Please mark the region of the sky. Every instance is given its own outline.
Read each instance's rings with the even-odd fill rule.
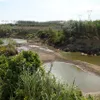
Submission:
[[[64,21],[73,19],[74,20],[79,20],[79,19],[83,20],[87,20],[89,15],[91,20],[95,20],[100,19],[100,0],[0,0],[0,22],[13,22],[17,20],[22,20],[39,21],[47,21],[60,20],[64,20]]]

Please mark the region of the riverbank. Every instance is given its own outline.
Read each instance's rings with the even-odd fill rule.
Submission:
[[[24,44],[19,46],[19,48],[28,51],[26,50],[31,50],[35,52],[37,52],[40,57],[40,58],[44,63],[47,62],[61,61],[62,62],[70,63],[76,66],[82,70],[89,72],[95,73],[96,75],[100,75],[100,73],[97,72],[100,72],[99,69],[100,68],[98,65],[98,69],[96,66],[97,65],[95,65],[85,62],[78,60],[70,60],[64,56],[62,55],[61,54],[62,51],[58,50],[54,48],[48,47],[48,46],[36,43],[28,44],[30,43],[26,43]],[[96,93],[91,93],[94,94]],[[89,94],[91,94],[90,92]]]
[[[43,63],[50,62],[58,61],[63,62],[70,63],[74,65],[84,71],[88,72],[89,73],[93,73],[97,75],[100,75],[100,66],[92,64],[78,60],[70,60],[66,57],[61,54],[62,51],[56,49],[51,47],[49,47],[43,44],[35,43],[29,43],[22,46],[28,48],[27,50],[31,50],[35,52],[37,52],[38,56],[39,54],[40,59]],[[88,94],[95,95],[96,94],[97,95],[95,92],[91,92],[93,93],[82,93],[85,95],[90,95]],[[99,91],[98,94],[99,96]]]
[[[69,60],[64,57],[62,55],[61,56],[59,52],[54,52],[54,55],[53,56],[55,55],[55,57],[50,57],[50,56],[47,56],[47,59],[46,59],[46,54],[45,54],[45,59],[43,57],[42,60],[45,64],[47,62],[61,61],[61,62],[71,63],[71,64],[74,64],[75,66],[82,70],[91,74],[92,73],[96,74],[96,75],[100,76],[100,66],[88,63],[90,63],[84,62],[79,60]],[[82,93],[84,96],[89,96],[89,95],[92,95],[93,97],[95,97],[95,98],[100,98],[100,91],[97,92],[87,92],[87,93],[85,93],[82,91]],[[50,59],[50,58],[52,58]],[[97,99],[97,100],[99,100]],[[52,56],[52,55],[51,56]],[[50,58],[49,57],[50,57]],[[48,58],[49,58],[49,59]],[[52,59],[53,58],[53,59]]]
[[[92,73],[93,73],[100,76],[100,66],[88,63],[89,62],[85,62],[80,60],[69,60],[65,57],[60,54],[60,52],[54,52],[53,54],[49,54],[43,53],[45,54],[40,54],[40,57],[43,62],[49,62],[58,61],[62,61],[68,63],[74,64],[75,65],[82,70]]]
[[[92,64],[84,61],[78,60],[74,60],[70,59],[67,57],[61,54],[63,53],[61,53],[62,51],[49,46],[45,45],[41,43],[37,43],[33,42],[35,43],[31,42],[33,43],[28,43],[28,46],[31,46],[31,50],[37,52],[40,57],[40,58],[43,62],[43,63],[47,62],[62,61],[67,63],[71,63],[75,65],[79,68],[83,70],[88,72],[93,73],[100,76],[100,66],[98,65]]]

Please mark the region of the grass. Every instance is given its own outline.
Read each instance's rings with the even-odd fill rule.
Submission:
[[[15,55],[19,52],[17,52],[16,46],[10,43],[7,45],[6,45],[2,46],[4,45],[0,46],[0,55],[5,54],[3,55],[10,56]]]
[[[86,97],[83,96],[81,91],[74,86],[74,84],[70,86],[66,84],[63,84],[58,81],[57,81],[55,77],[49,73],[45,73],[45,71],[38,70],[36,73],[31,74],[28,72],[23,72],[20,77],[21,78],[21,82],[19,79],[19,87],[16,91],[16,96],[17,94],[16,98],[11,97],[11,99],[9,100],[93,100],[93,98],[91,96],[86,98]],[[23,83],[23,88],[19,88],[22,86]],[[23,99],[20,99],[22,95]]]

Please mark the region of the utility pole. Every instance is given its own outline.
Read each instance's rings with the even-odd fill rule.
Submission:
[[[87,10],[88,16],[88,21],[92,20],[91,19],[91,16],[92,10]]]

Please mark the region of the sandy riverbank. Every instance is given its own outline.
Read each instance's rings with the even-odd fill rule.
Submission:
[[[41,59],[45,63],[45,62],[61,61],[61,62],[71,63],[71,64],[74,64],[76,67],[80,68],[82,70],[88,72],[88,73],[93,73],[97,75],[100,75],[100,71],[99,71],[100,66],[94,65],[86,62],[83,62],[83,61],[75,60],[75,61],[72,61],[72,60],[67,60],[67,59],[62,57],[61,55],[57,54],[56,52],[55,54],[51,55],[51,54],[48,54],[48,55],[46,54],[44,56],[41,56]],[[100,91],[97,92],[88,92],[88,93],[84,93],[84,92],[82,92],[84,96],[88,96],[88,95],[91,95],[95,97],[99,97],[100,96]],[[96,69],[96,68],[98,68]],[[46,56],[47,55],[47,56]]]
[[[70,60],[65,57],[62,55],[61,56],[61,51],[51,47],[48,48],[48,46],[39,42],[40,43],[34,42],[35,43],[31,42],[33,43],[27,43],[26,46],[28,48],[30,48],[28,49],[38,53],[39,56],[42,61],[45,62],[59,61],[63,61],[63,62],[75,64],[77,66],[79,66],[77,67],[85,71],[93,73],[100,76],[100,66],[93,64],[78,60]],[[51,48],[53,49],[48,49]],[[54,52],[51,52],[52,51]]]
[[[28,49],[27,48],[29,49],[27,50],[33,50],[31,51],[37,52],[40,58],[43,62],[47,62],[58,61],[62,61],[67,63],[71,63],[77,66],[79,66],[77,67],[85,71],[95,73],[93,74],[100,75],[100,66],[89,63],[83,61],[77,60],[70,60],[62,55],[61,54],[60,52],[62,52],[54,48],[52,48],[52,50],[47,47],[49,46],[39,43],[29,43],[27,44],[26,44],[24,48]]]
[[[58,52],[54,52],[53,54],[48,54],[44,53],[43,55],[41,54],[40,53],[40,57],[43,62],[47,62],[58,61],[63,61],[63,62],[75,64],[77,67],[83,70],[88,72],[93,73],[100,76],[100,66],[92,64],[78,60],[69,60],[64,57]]]

